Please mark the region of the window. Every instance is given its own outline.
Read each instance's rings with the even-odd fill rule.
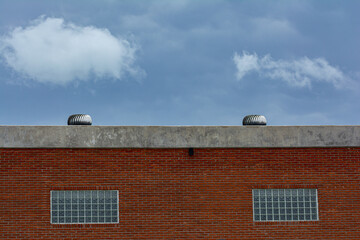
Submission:
[[[311,221],[318,220],[318,212],[317,189],[253,189],[253,217],[254,221]]]
[[[73,224],[96,223],[118,223],[118,191],[112,190],[107,191],[97,190],[92,190],[90,191],[51,191],[51,223],[56,224]]]

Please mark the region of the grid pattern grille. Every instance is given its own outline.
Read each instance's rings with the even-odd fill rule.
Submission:
[[[108,190],[104,191],[100,190],[91,190],[87,191],[51,191],[51,223],[56,224],[73,224],[96,223],[118,223],[119,216],[118,215],[118,191],[114,190]]]
[[[317,189],[253,189],[253,213],[254,221],[313,221],[318,220],[318,208]]]

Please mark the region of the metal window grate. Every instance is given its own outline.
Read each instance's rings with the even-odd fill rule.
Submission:
[[[253,217],[254,221],[313,221],[318,220],[318,208],[317,189],[253,189]]]
[[[51,224],[74,224],[97,223],[118,223],[119,218],[118,213],[118,191],[114,190],[92,190],[88,191],[51,191]]]

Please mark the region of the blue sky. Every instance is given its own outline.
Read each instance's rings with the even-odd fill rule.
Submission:
[[[354,0],[340,1],[308,1],[304,0],[264,1],[126,1],[104,0],[100,1],[82,0],[74,1],[0,0],[0,125],[65,125],[70,114],[85,113],[92,115],[94,125],[241,125],[244,116],[250,114],[262,114],[267,117],[268,125],[358,125],[360,117],[360,14],[360,1]]]

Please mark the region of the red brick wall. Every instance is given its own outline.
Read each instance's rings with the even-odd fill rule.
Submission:
[[[360,148],[300,148],[296,149],[275,148],[271,149],[195,149],[194,156],[188,156],[188,149],[0,149],[0,239],[216,239],[360,239]],[[50,223],[50,190],[75,190],[77,189],[110,189],[119,190],[120,224],[55,225]],[[317,188],[319,203],[319,221],[301,222],[253,222],[252,209],[252,188]]]

